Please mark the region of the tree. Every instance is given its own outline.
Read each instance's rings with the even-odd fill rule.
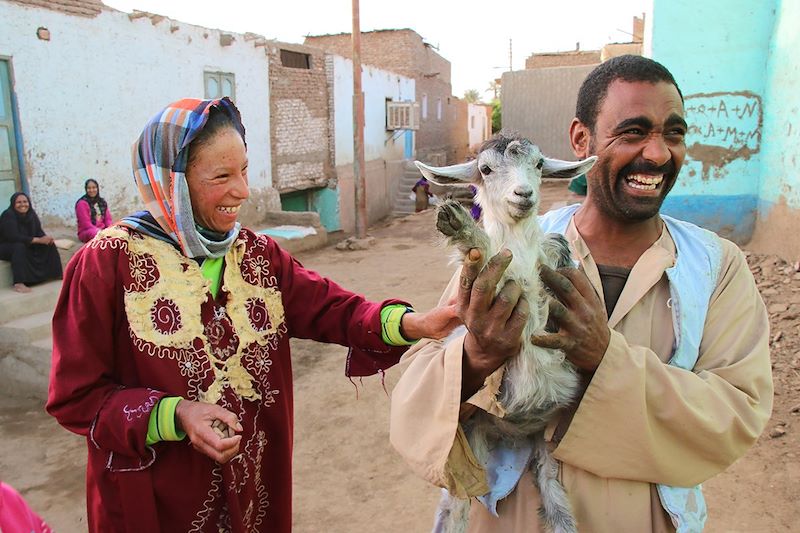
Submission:
[[[478,103],[480,100],[480,94],[478,90],[474,89],[470,89],[465,91],[463,99],[469,103]]]
[[[502,108],[500,99],[494,98],[491,103],[492,107],[492,133],[496,133],[501,130],[502,126]]]
[[[493,100],[499,98],[500,86],[499,79],[498,79],[491,81],[486,91],[483,92],[492,92],[493,96]]]

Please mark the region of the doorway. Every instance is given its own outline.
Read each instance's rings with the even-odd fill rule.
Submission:
[[[22,189],[21,184],[16,131],[14,117],[14,109],[12,101],[12,90],[9,64],[8,60],[0,59],[0,205],[14,193]]]

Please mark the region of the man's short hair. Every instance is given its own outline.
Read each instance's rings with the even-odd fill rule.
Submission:
[[[593,132],[599,110],[607,94],[609,86],[617,79],[629,82],[648,82],[652,83],[665,82],[672,84],[677,90],[683,102],[683,96],[672,74],[661,64],[651,59],[634,55],[622,55],[603,62],[590,72],[580,87],[577,99],[575,116]]]

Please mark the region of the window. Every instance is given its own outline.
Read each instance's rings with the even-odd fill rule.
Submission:
[[[220,98],[226,95],[235,101],[235,77],[233,73],[215,72],[204,72],[205,99]]]
[[[302,212],[309,211],[309,192],[306,190],[301,190],[280,195],[281,203],[281,209],[284,211],[289,211]]]
[[[441,98],[437,98],[437,120],[440,121],[442,120],[442,100]]]
[[[281,49],[280,52],[281,63],[284,67],[304,69],[311,69],[311,59],[309,54],[308,54]]]
[[[422,120],[427,120],[428,112],[428,101],[427,94],[423,94],[422,97]]]
[[[386,130],[415,130],[419,129],[419,106],[416,102],[410,101],[392,101],[387,99],[386,104]]]
[[[471,116],[470,119],[470,129],[474,129],[475,127],[475,116]]]

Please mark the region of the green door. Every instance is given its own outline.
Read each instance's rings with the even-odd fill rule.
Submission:
[[[21,190],[20,176],[18,162],[11,96],[10,72],[8,62],[0,59],[0,205],[5,206],[5,202],[15,192]]]

